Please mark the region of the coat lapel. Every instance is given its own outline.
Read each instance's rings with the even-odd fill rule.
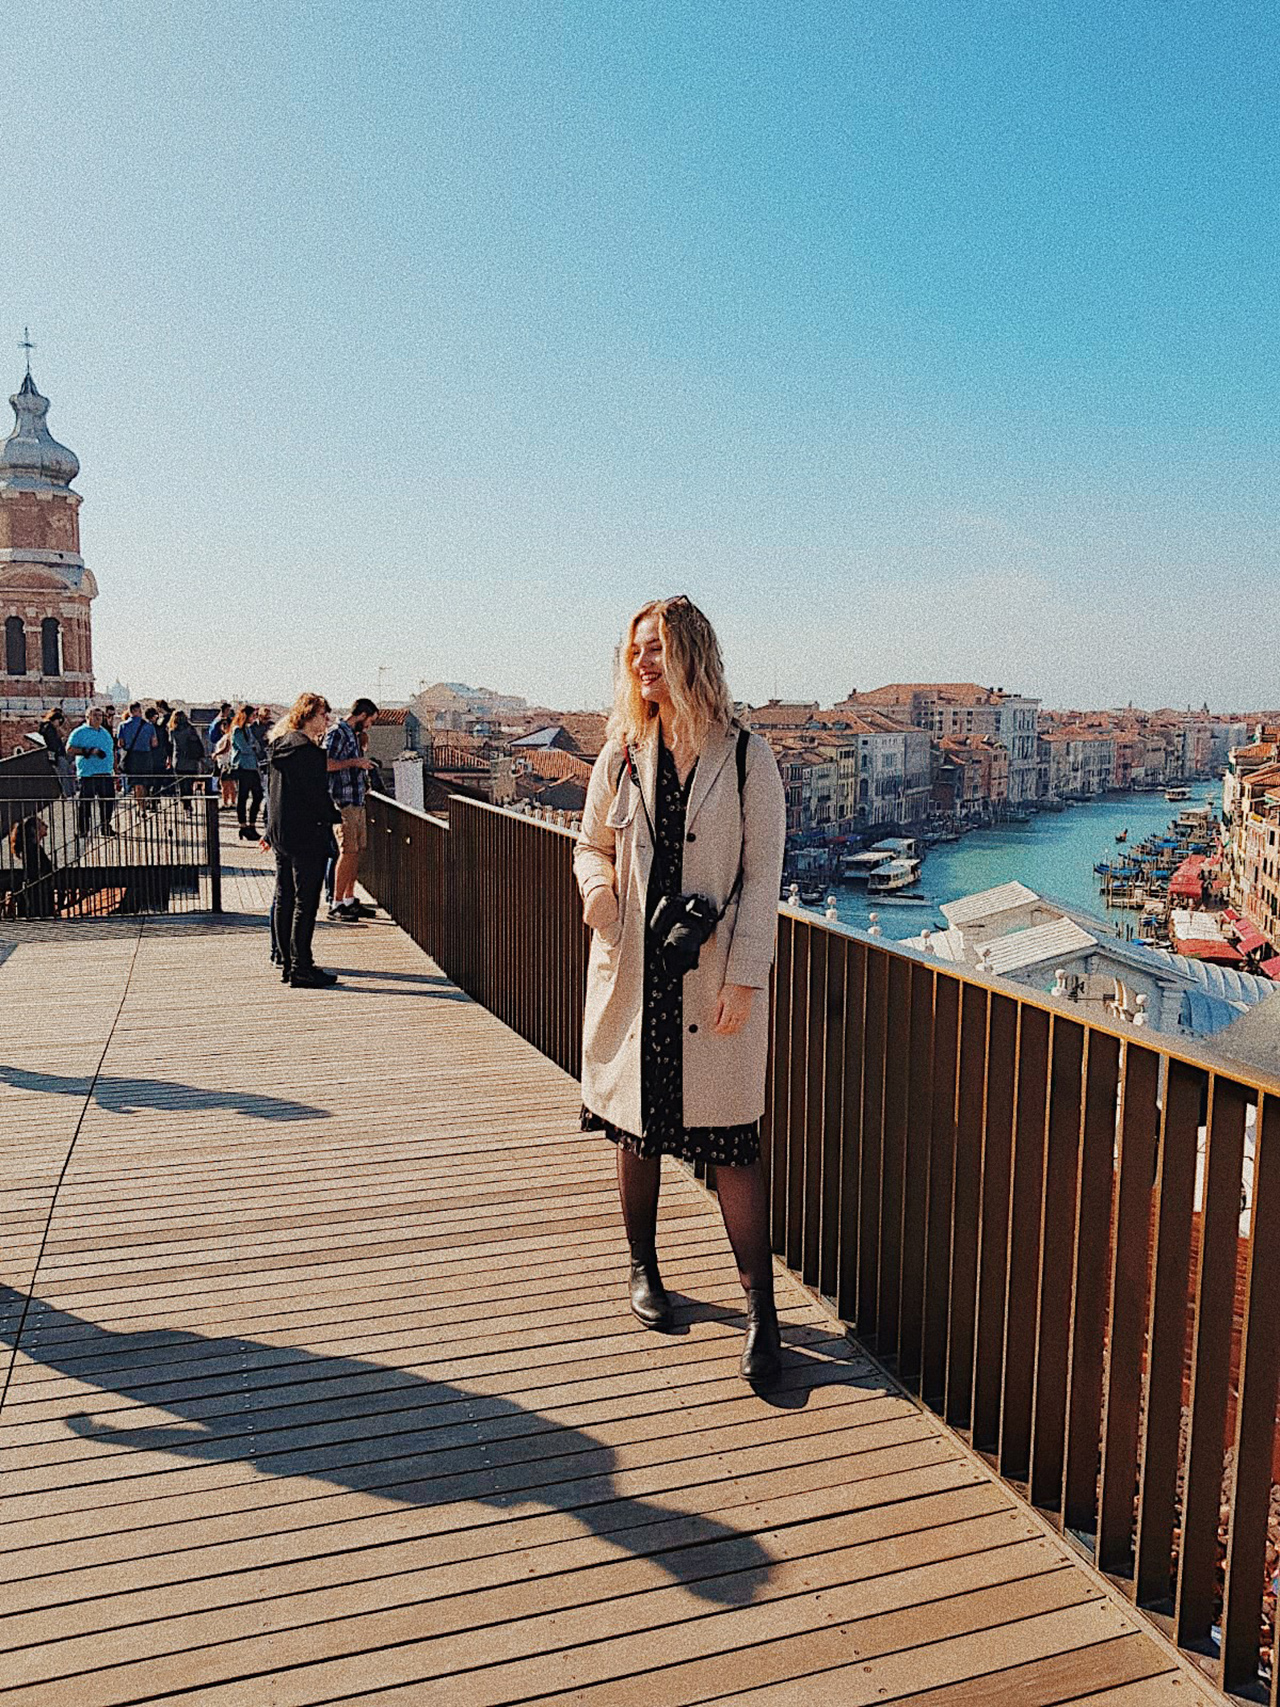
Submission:
[[[713,732],[709,737],[706,748],[699,758],[693,779],[686,815],[686,828],[692,824],[724,767],[732,758],[735,752],[737,739],[736,730],[728,733]]]

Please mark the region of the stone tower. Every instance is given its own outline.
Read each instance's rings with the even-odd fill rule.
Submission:
[[[90,602],[97,594],[96,582],[80,556],[78,514],[81,498],[69,484],[80,473],[77,457],[51,437],[46,424],[49,401],[38,392],[29,368],[17,392],[10,397],[16,425],[0,446],[0,750],[11,752],[17,733],[32,728],[43,710],[60,703],[72,714],[82,711],[93,693]]]

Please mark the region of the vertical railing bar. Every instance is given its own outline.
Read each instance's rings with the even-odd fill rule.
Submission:
[[[874,1344],[878,1277],[887,1032],[888,958],[882,947],[868,948],[868,961],[862,1078],[862,1109],[859,1160],[859,1249],[856,1324],[859,1335]]]
[[[923,1338],[921,1352],[920,1395],[929,1407],[940,1410],[945,1400],[946,1354],[951,1303],[950,1292],[951,1221],[954,1183],[956,1107],[959,1071],[962,984],[954,975],[938,972],[935,997],[928,1198],[926,1225]]]
[[[1196,1172],[1200,1074],[1179,1062],[1168,1058],[1156,1191],[1156,1244],[1147,1345],[1146,1406],[1141,1458],[1134,1595],[1142,1606],[1166,1606],[1170,1601],[1173,1534],[1176,1520],[1176,1497],[1189,1285],[1191,1222]]]
[[[828,960],[833,934],[823,929],[813,929],[810,942],[807,1006],[807,1048],[805,1062],[806,1085],[803,1169],[803,1202],[800,1274],[805,1283],[815,1287],[819,1279],[823,1134],[826,1115],[824,1107],[826,1038]]]
[[[860,1163],[862,1107],[862,1056],[866,1006],[869,951],[866,943],[850,943],[847,954],[845,1003],[846,1021],[844,1043],[839,1246],[837,1266],[837,1308],[842,1321],[851,1322],[856,1312],[860,1216]]]
[[[896,954],[889,960],[886,1008],[884,1113],[882,1152],[881,1211],[879,1221],[879,1262],[875,1340],[881,1356],[894,1362],[898,1349],[907,1135],[906,1131],[910,1065],[912,965]]]
[[[1009,1208],[1017,1053],[1017,1006],[1009,997],[992,994],[988,1021],[978,1240],[977,1307],[973,1354],[971,1440],[975,1449],[988,1454],[998,1449],[1002,1395],[1001,1383],[1004,1337],[1004,1305],[1008,1271]]]
[[[1229,1493],[1222,1621],[1222,1688],[1240,1690],[1255,1683],[1258,1662],[1261,1605],[1265,1578],[1280,1361],[1280,1310],[1276,1306],[1276,1252],[1280,1245],[1280,1096],[1268,1093],[1259,1097],[1255,1123],[1253,1186],[1246,1270],[1232,1477]],[[1272,1702],[1280,1674],[1273,1643]]]
[[[832,934],[829,941],[825,1001],[825,1075],[823,1093],[821,1211],[818,1289],[823,1296],[832,1299],[837,1291],[841,1213],[844,1041],[847,1023],[846,1006],[849,942],[845,936]]]
[[[1133,1566],[1134,1502],[1136,1492],[1142,1376],[1148,1303],[1151,1205],[1157,1154],[1157,1098],[1161,1057],[1154,1051],[1126,1041],[1118,1122],[1118,1159],[1112,1244],[1104,1383],[1101,1483],[1095,1557],[1098,1568],[1113,1574],[1130,1574]]]
[[[769,1165],[772,1246],[775,1252],[784,1253],[786,1245],[787,1165],[787,1131],[790,1103],[790,1077],[793,1067],[790,1044],[793,983],[793,948],[796,931],[795,919],[785,914],[780,917],[775,960],[775,986],[772,1117],[770,1123]]]
[[[1244,1162],[1245,1100],[1241,1086],[1212,1073],[1208,1086],[1198,1281],[1195,1304],[1181,1545],[1175,1599],[1175,1640],[1184,1648],[1208,1641],[1215,1616],[1218,1527],[1221,1504]]]
[[[1083,1115],[1084,1027],[1054,1014],[1050,1034],[1049,1100],[1041,1210],[1039,1279],[1029,1488],[1031,1503],[1060,1518],[1064,1456],[1068,1342],[1071,1307],[1072,1245],[1075,1227],[1080,1135]]]
[[[1005,1340],[1002,1382],[1004,1395],[999,1450],[1000,1472],[1013,1481],[1025,1481],[1029,1473],[1040,1252],[1041,1202],[1048,1109],[1049,1015],[1019,1002],[1014,1150],[1010,1206],[1008,1279],[1005,1312]]]
[[[930,967],[914,964],[911,968],[911,1007],[909,1080],[903,1191],[902,1250],[898,1316],[897,1377],[914,1390],[919,1384],[924,1330],[924,1296],[929,1187],[929,1162],[932,1126],[934,1005],[937,975]]]
[[[985,1092],[989,1021],[989,994],[978,985],[963,990],[956,1112],[956,1154],[951,1221],[950,1287],[951,1307],[948,1327],[946,1383],[944,1415],[951,1427],[963,1428],[969,1425],[972,1399],[972,1369],[975,1329],[981,1170],[981,1136],[985,1120]]]
[[[793,961],[789,1083],[790,1095],[787,1130],[787,1187],[785,1259],[790,1267],[799,1268],[802,1260],[801,1241],[803,1212],[804,1162],[808,1076],[809,996],[809,961],[814,932],[808,922],[797,924],[793,948]]]
[[[1081,1133],[1076,1216],[1073,1243],[1073,1307],[1070,1331],[1062,1503],[1064,1527],[1091,1538],[1096,1532],[1102,1396],[1102,1371],[1106,1308],[1106,1268],[1098,1253],[1102,1230],[1110,1225],[1114,1176],[1115,1117],[1119,1071],[1119,1040],[1092,1030],[1087,1036],[1084,1105]]]

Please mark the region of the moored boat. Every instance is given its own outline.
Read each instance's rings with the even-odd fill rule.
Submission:
[[[878,894],[884,894],[910,888],[919,879],[920,861],[904,858],[890,860],[871,873],[868,882],[868,892]]]

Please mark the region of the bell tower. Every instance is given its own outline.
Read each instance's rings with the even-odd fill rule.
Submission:
[[[96,582],[80,556],[78,514],[82,497],[70,487],[80,470],[76,455],[51,437],[46,422],[50,402],[37,389],[30,368],[30,340],[23,340],[28,356],[25,378],[9,400],[15,416],[14,428],[0,446],[0,747],[10,752],[16,732],[31,728],[45,709],[60,703],[73,715],[83,710],[93,693],[90,601],[97,595]]]

